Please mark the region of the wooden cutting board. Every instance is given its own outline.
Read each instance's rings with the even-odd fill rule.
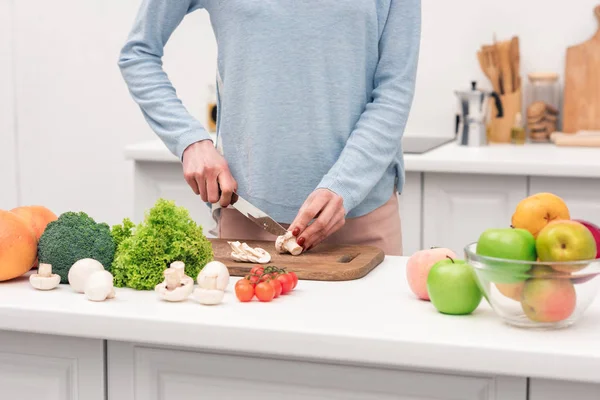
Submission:
[[[600,28],[589,41],[567,48],[563,105],[563,132],[572,133],[582,130],[600,130]],[[600,25],[600,6],[596,6],[594,12]]]
[[[384,252],[377,248],[369,246],[339,245],[320,245],[308,252],[297,256],[293,256],[289,254],[280,254],[274,250],[274,242],[266,241],[245,241],[249,246],[263,248],[271,254],[271,262],[264,265],[272,265],[284,268],[297,274],[299,279],[323,281],[345,281],[358,279],[364,277],[384,260]],[[225,239],[208,239],[213,243],[214,259],[223,262],[228,268],[231,276],[243,276],[249,273],[250,269],[257,264],[237,262],[231,259],[231,248]]]

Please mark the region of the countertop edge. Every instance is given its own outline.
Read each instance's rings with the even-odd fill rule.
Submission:
[[[416,154],[408,153],[404,154],[404,166],[406,172],[437,173],[458,173],[515,176],[563,177],[584,178],[600,178],[600,162],[580,159],[576,163],[564,162],[557,165],[553,163],[541,162],[534,157],[526,160],[513,159],[493,160],[471,159],[452,154],[452,152],[456,146],[454,142],[450,142],[422,154]],[[124,151],[124,159],[138,163],[181,163],[178,159],[165,148],[159,141],[153,140],[127,146]],[[552,151],[573,151],[573,149],[563,149],[551,147]],[[504,146],[489,146],[488,149],[500,149]],[[486,148],[473,148],[473,152],[484,150]],[[464,147],[459,150],[465,152]],[[493,152],[498,150],[489,150]]]
[[[137,320],[133,329],[131,322],[121,318],[106,317],[100,318],[90,315],[55,313],[41,310],[29,311],[25,314],[20,311],[0,308],[0,330],[76,337],[102,340],[131,342],[140,344],[173,347],[203,351],[264,356],[280,359],[292,359],[335,364],[463,374],[472,375],[512,376],[594,383],[600,383],[600,376],[596,372],[600,367],[600,359],[584,355],[561,355],[487,348],[467,347],[445,344],[409,341],[373,339],[358,337],[278,331],[264,331],[248,328],[200,325],[171,324],[172,329],[165,332],[165,321]],[[246,343],[253,343],[253,351],[249,351]],[[560,366],[555,367],[556,357],[560,357]],[[200,336],[203,344],[197,343]],[[516,356],[520,361],[515,363]]]

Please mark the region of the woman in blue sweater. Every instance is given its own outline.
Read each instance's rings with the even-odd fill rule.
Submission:
[[[120,55],[119,66],[132,96],[155,133],[182,162],[184,177],[193,191],[205,201],[221,207],[219,221],[221,237],[241,239],[274,239],[228,207],[234,190],[294,232],[299,244],[307,250],[322,242],[368,244],[380,247],[389,255],[403,254],[397,196],[404,184],[404,169],[401,142],[413,98],[420,43],[421,17],[421,0],[143,0],[134,24]],[[201,8],[209,13],[217,44],[218,148],[211,140],[206,130],[183,106],[162,67],[163,50],[170,36],[186,15]]]

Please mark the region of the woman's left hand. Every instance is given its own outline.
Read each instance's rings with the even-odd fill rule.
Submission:
[[[342,227],[345,223],[345,211],[343,205],[343,200],[341,196],[327,189],[317,189],[309,196],[302,206],[297,216],[289,228],[297,239],[297,243],[304,248],[304,251],[309,250],[324,240]]]

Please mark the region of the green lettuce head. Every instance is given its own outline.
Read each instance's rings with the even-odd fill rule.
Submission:
[[[151,290],[164,279],[163,271],[174,261],[181,261],[185,263],[185,274],[195,279],[202,268],[213,259],[214,255],[211,242],[204,236],[202,228],[192,220],[186,208],[176,206],[173,201],[159,199],[155,204],[146,214],[143,222],[136,226],[127,217],[121,225],[114,225],[111,232],[118,247],[112,267],[115,287],[128,287],[138,290]]]

